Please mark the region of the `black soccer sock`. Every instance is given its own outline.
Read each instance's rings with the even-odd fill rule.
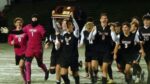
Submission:
[[[108,74],[110,79],[113,79],[112,70],[111,65],[109,65],[108,68]]]
[[[70,84],[70,79],[69,81],[68,75],[61,75],[62,79],[63,79],[65,84]]]
[[[98,77],[97,76],[98,70],[94,70],[94,76]]]
[[[75,82],[75,84],[80,84],[80,80],[79,82],[80,79],[79,76],[74,76]]]
[[[107,77],[102,77],[102,84],[107,84]]]
[[[140,78],[142,71],[142,69],[140,65],[138,63],[137,65],[137,69],[138,73],[137,71],[137,76]]]
[[[133,67],[133,75],[136,76],[136,74],[139,78],[142,70],[139,64],[134,64]]]
[[[136,76],[137,74],[137,64],[133,64],[133,76]]]
[[[127,83],[128,84],[130,84],[132,80],[132,75],[125,75],[125,79]]]
[[[88,74],[89,69],[88,71],[88,67],[85,67],[86,74],[87,72]]]

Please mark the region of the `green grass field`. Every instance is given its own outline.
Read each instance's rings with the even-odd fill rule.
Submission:
[[[14,56],[13,47],[11,47],[7,44],[0,44],[0,84],[23,84],[21,76],[20,77],[19,67],[15,65],[15,60]],[[55,84],[55,75],[51,75],[51,73],[49,79],[46,81],[44,81],[44,74],[40,68],[39,69],[35,60],[34,58],[32,65],[32,84]],[[116,83],[117,84],[125,84],[124,75],[118,72],[117,71],[116,64],[114,63],[112,67],[113,67],[113,71],[114,79]],[[50,63],[50,58],[51,48],[47,49],[45,49],[44,52],[44,62],[47,66],[48,68]],[[90,84],[90,79],[86,78],[84,78],[85,75],[84,68],[81,68],[79,72],[80,72],[80,78],[81,84]],[[146,82],[147,75],[147,71],[146,67],[147,68],[144,60],[142,58],[140,65],[141,65],[143,70],[144,70],[146,74],[145,76],[145,80]],[[79,51],[80,55],[80,59],[78,60],[83,60],[84,62],[84,48],[80,48]],[[74,84],[74,81],[72,77],[73,76],[69,76],[69,77],[71,80],[71,84]],[[98,73],[100,74],[98,74],[101,80],[101,72]],[[98,84],[101,84],[101,81],[98,81]]]

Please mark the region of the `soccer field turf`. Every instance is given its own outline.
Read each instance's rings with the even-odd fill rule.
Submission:
[[[7,44],[0,44],[0,84],[23,84],[19,69],[19,67],[15,65],[15,59],[13,49],[13,47],[11,47]],[[51,75],[51,73],[49,79],[46,81],[44,81],[44,74],[40,68],[38,68],[37,64],[35,60],[35,58],[32,63],[32,84],[55,84],[55,75]],[[124,75],[118,72],[117,71],[116,65],[114,61],[112,68],[113,68],[114,82],[115,80],[116,84],[125,84]],[[49,69],[50,59],[51,48],[47,49],[44,49],[44,62],[47,66]],[[79,72],[80,74],[80,78],[81,84],[90,84],[90,79],[86,78],[84,78],[85,74],[84,70],[84,66],[82,69],[81,67]],[[146,82],[147,74],[147,68],[145,62],[142,57],[141,63],[140,61],[140,64],[142,68],[145,72],[145,80]],[[84,61],[84,48],[81,48],[79,49],[80,59],[78,59]],[[72,76],[69,76],[69,77],[71,80],[71,84],[74,84],[74,80],[73,80]],[[98,74],[100,78],[100,80],[101,80],[101,72],[98,73]],[[101,84],[101,81],[100,81],[98,81],[98,84]]]

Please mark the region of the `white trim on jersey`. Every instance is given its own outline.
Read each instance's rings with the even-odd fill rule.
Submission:
[[[79,27],[75,19],[72,17],[73,20],[73,24],[75,29],[73,33],[76,38],[79,38]]]

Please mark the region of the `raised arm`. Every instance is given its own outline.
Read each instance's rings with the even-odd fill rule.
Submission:
[[[54,18],[52,18],[53,27],[55,31],[58,31],[58,27],[57,26],[58,24]]]
[[[79,38],[79,27],[76,21],[72,15],[73,24],[75,29],[74,32],[73,32],[76,38]]]
[[[94,40],[95,38],[95,36],[97,32],[97,29],[95,25],[89,35],[88,39]]]

